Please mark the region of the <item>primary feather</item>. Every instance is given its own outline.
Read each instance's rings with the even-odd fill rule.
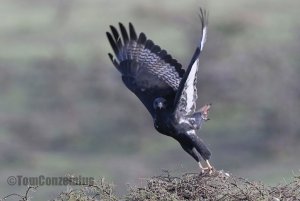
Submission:
[[[204,47],[206,41],[207,33],[207,12],[204,10],[200,9],[200,17],[202,28],[202,36],[199,44],[195,51],[190,63],[185,73],[178,89],[174,103],[175,107],[175,111],[174,111],[177,117],[180,117],[190,115],[195,112],[196,108],[196,101],[198,97],[197,94],[197,77],[200,55]]]

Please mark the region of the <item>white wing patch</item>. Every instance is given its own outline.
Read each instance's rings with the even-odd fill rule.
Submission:
[[[207,36],[207,28],[208,27],[204,26],[202,32],[202,37],[200,46],[200,50],[202,51],[206,42]]]
[[[185,84],[186,102],[186,113],[188,114],[194,111],[196,107],[197,91],[196,85],[197,81],[197,75],[199,63],[199,57],[194,63],[192,67],[186,82]]]
[[[186,134],[191,135],[196,135],[196,134],[195,130],[190,130],[186,132],[188,133]]]
[[[197,91],[196,85],[197,83],[197,75],[198,69],[199,59],[198,57],[191,67],[187,78],[184,84],[183,89],[180,95],[177,106],[176,107],[176,112],[178,120],[179,121],[183,123],[185,121],[179,117],[181,117],[187,116],[185,115],[190,115],[194,113],[196,109]]]
[[[190,124],[190,123],[187,118],[179,118],[178,123],[181,124],[183,123]]]

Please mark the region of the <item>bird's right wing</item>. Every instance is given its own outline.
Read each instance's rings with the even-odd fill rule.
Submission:
[[[111,26],[111,33],[107,32],[107,36],[117,59],[115,59],[112,54],[109,54],[110,59],[122,75],[122,79],[124,83],[141,101],[152,115],[153,117],[155,112],[153,106],[153,102],[157,97],[161,97],[167,100],[167,105],[173,106],[175,96],[181,80],[185,72],[181,67],[181,65],[166,52],[152,42],[151,40],[147,39],[144,33],[140,33],[138,38],[135,31],[131,23],[129,25],[129,34],[123,24],[119,23],[122,40],[119,33],[115,27]]]
[[[175,107],[174,108],[174,113],[176,117],[178,117],[190,115],[195,112],[196,108],[197,92],[196,83],[197,85],[197,75],[199,63],[199,57],[203,49],[204,45],[206,41],[207,33],[207,13],[204,9],[200,9],[200,17],[202,28],[202,35],[201,40],[198,46],[195,51],[190,63],[181,81],[177,92],[176,95],[174,103]]]

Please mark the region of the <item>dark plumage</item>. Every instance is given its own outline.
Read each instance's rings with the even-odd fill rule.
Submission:
[[[129,23],[129,33],[123,25],[119,22],[120,34],[115,27],[110,26],[111,32],[106,33],[110,44],[114,52],[116,59],[109,53],[111,61],[121,74],[123,81],[127,88],[133,92],[141,101],[145,106],[151,115],[154,121],[154,125],[157,131],[165,135],[172,137],[178,141],[184,150],[192,156],[199,164],[201,170],[208,169],[213,170],[208,161],[211,154],[201,139],[196,135],[196,131],[201,127],[203,121],[207,120],[207,117],[210,105],[206,105],[196,112],[197,89],[196,88],[199,57],[203,49],[206,40],[207,26],[207,15],[205,10],[200,9],[200,16],[202,28],[202,36],[200,42],[193,55],[191,61],[186,70],[182,68],[181,64],[165,51],[148,39],[144,33],[140,33],[137,37],[133,24]],[[199,154],[207,163],[207,168],[202,167],[200,161]]]

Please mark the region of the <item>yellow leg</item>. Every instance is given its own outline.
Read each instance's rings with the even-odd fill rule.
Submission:
[[[198,163],[201,173],[204,173],[207,169],[208,171],[209,172],[207,173],[212,174],[214,168],[213,168],[208,160],[205,160],[205,161],[207,165],[207,167],[203,167],[201,163],[199,161]]]
[[[205,167],[204,169],[200,161],[198,163],[201,173],[204,173],[205,169]]]
[[[210,161],[206,160],[207,168],[209,170],[209,174],[211,174],[213,172],[213,168],[209,162]]]

